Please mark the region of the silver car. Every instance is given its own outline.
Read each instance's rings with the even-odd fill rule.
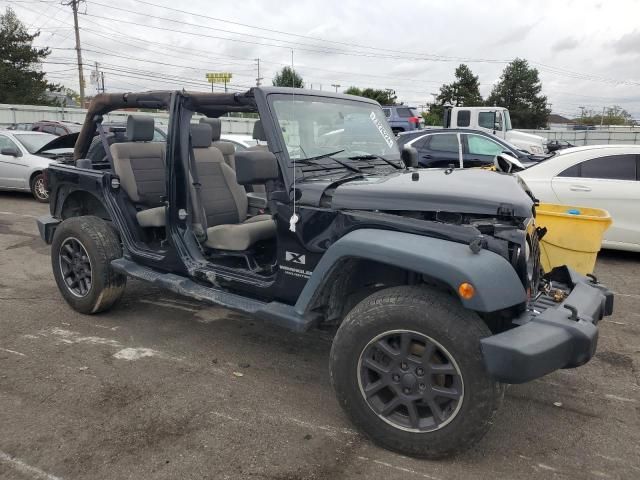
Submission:
[[[0,190],[14,190],[31,191],[35,199],[41,202],[48,202],[49,197],[46,187],[43,171],[52,163],[69,157],[75,138],[64,138],[45,133],[28,131],[8,130],[0,130]],[[65,137],[77,137],[76,133]]]

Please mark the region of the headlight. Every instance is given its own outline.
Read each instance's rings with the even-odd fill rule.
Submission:
[[[532,145],[531,144],[530,149],[533,154],[540,154],[544,153],[542,147],[536,145]]]

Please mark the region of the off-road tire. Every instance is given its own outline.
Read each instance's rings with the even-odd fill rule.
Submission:
[[[44,188],[44,173],[39,173],[34,175],[30,182],[30,189],[33,196],[38,202],[45,203],[49,203],[49,197],[48,193]]]
[[[488,430],[501,403],[504,392],[502,385],[490,378],[484,366],[479,340],[491,334],[484,322],[473,312],[465,309],[456,298],[444,292],[420,286],[403,286],[381,290],[365,298],[348,314],[339,328],[333,342],[330,360],[331,381],[339,402],[354,424],[376,443],[385,448],[410,456],[433,459],[443,458],[464,451],[480,440]],[[439,429],[427,432],[407,431],[390,424],[381,418],[366,401],[360,387],[358,372],[361,355],[372,340],[388,331],[408,330],[425,335],[436,341],[450,353],[458,367],[463,381],[463,396],[458,410],[451,420]]]
[[[121,297],[126,285],[126,276],[114,271],[110,264],[112,260],[122,257],[122,250],[119,238],[116,232],[110,224],[96,216],[80,216],[66,219],[57,227],[52,241],[51,258],[54,276],[60,292],[69,305],[76,311],[86,314],[94,314],[107,310]],[[77,240],[86,252],[90,262],[91,278],[91,285],[86,294],[82,296],[74,294],[63,278],[62,263],[60,252],[65,242]]]

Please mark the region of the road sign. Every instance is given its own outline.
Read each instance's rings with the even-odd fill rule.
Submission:
[[[232,73],[228,72],[215,72],[213,73],[206,73],[206,77],[209,82],[212,83],[227,83],[232,77]]]
[[[227,90],[227,83],[232,77],[232,73],[228,72],[209,72],[211,73],[206,73],[206,77],[209,83],[211,83],[213,93],[213,83],[224,83],[224,87],[225,93]]]

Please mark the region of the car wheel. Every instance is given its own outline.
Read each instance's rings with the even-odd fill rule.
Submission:
[[[37,201],[44,203],[49,203],[49,194],[45,186],[44,173],[39,173],[31,179],[30,189],[33,196]]]
[[[503,390],[500,384],[491,379],[485,369],[480,348],[480,339],[492,334],[484,323],[474,312],[464,309],[457,299],[445,293],[424,287],[404,286],[378,291],[361,301],[347,316],[338,330],[331,349],[331,380],[340,403],[355,425],[382,447],[410,456],[434,459],[449,456],[467,449],[482,438],[489,428],[503,397]]]
[[[122,257],[122,250],[119,238],[115,231],[106,221],[94,216],[80,216],[64,220],[56,230],[52,242],[51,259],[54,276],[60,292],[69,305],[80,313],[93,314],[109,309],[121,296],[126,284],[126,277],[112,269],[110,261]]]

